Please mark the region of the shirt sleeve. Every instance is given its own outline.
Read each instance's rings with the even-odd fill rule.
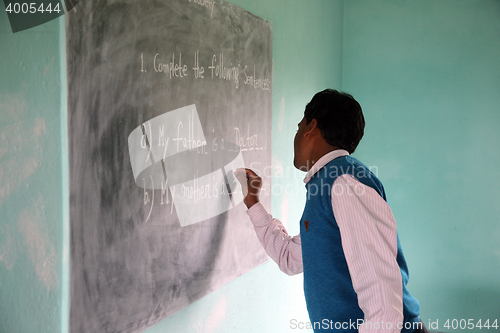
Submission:
[[[344,175],[337,178],[332,189],[332,206],[341,235],[342,245],[355,291],[358,296],[358,303],[364,314],[364,323],[359,328],[359,333],[374,332],[399,332],[403,321],[402,284],[401,272],[396,260],[397,254],[397,234],[396,223],[389,205],[374,189],[363,184],[351,175]]]
[[[289,236],[283,224],[279,220],[272,217],[260,203],[255,203],[247,212],[254,226],[257,235],[260,241],[267,253],[278,265],[281,271],[289,275],[294,275],[303,272],[301,245],[300,234],[294,237]]]

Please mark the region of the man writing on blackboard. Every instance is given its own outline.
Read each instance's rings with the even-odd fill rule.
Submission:
[[[313,331],[336,330],[344,332],[427,332],[419,317],[419,302],[407,291],[408,270],[396,230],[396,223],[387,202],[382,184],[366,166],[351,156],[363,136],[365,123],[361,108],[351,95],[328,89],[316,94],[307,106],[294,139],[294,166],[298,169],[307,172],[304,180],[307,192],[305,208],[300,223],[300,234],[293,237],[289,235],[281,222],[271,216],[259,202],[259,194],[262,183],[261,178],[249,169],[239,169],[236,174],[247,194],[244,201],[258,237],[270,257],[277,262],[281,270],[289,275],[304,273],[304,292]]]

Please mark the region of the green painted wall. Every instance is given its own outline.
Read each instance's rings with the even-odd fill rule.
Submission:
[[[497,169],[500,164],[500,1],[434,0],[403,1],[397,0],[385,1],[345,1],[343,69],[343,88],[356,96],[364,108],[367,121],[366,135],[359,148],[358,156],[371,165],[377,166],[398,224],[401,239],[410,267],[410,289],[420,300],[424,322],[439,320],[439,330],[453,332],[443,326],[447,319],[500,320],[500,180]]]
[[[62,101],[64,94],[65,78],[61,76],[60,21],[56,20],[32,29],[13,34],[2,2],[0,6],[0,237],[0,332],[13,333],[48,332],[63,332],[67,315],[67,296],[65,271],[68,264],[63,245],[69,230],[64,230],[65,197],[67,182],[63,176],[63,159],[67,149],[63,144],[65,133],[61,110],[65,111]]]

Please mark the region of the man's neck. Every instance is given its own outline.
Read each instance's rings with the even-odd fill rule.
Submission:
[[[330,162],[331,161],[341,156],[349,155],[349,152],[343,149],[335,149],[324,155],[319,159],[316,162],[308,171],[304,179],[304,182],[307,183],[314,174],[324,166]]]
[[[325,155],[331,152],[339,149],[338,147],[329,145],[325,141],[325,144],[317,146],[311,153],[311,157],[308,161],[307,171],[308,170],[310,170],[315,163],[321,158]]]

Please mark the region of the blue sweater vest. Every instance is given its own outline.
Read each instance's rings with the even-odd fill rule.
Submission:
[[[358,304],[357,294],[354,290],[341,243],[341,235],[331,206],[331,190],[336,178],[344,174],[350,174],[365,185],[375,189],[385,201],[385,193],[382,184],[368,168],[356,159],[350,156],[343,156],[333,160],[317,172],[306,185],[307,193],[307,201],[300,224],[304,279],[304,289],[307,306],[311,322],[315,331],[326,329],[333,329],[343,327],[338,331],[347,332],[358,332],[356,324],[362,322],[364,315]],[[412,323],[420,321],[419,314],[419,301],[408,292],[406,286],[409,277],[408,270],[398,236],[397,243],[398,252],[396,260],[401,270],[403,291],[403,312],[405,325],[408,329],[403,328],[401,332],[407,333],[413,332],[415,328]]]

